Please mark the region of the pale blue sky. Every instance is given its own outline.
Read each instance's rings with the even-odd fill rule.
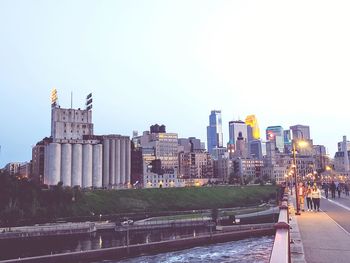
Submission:
[[[332,155],[343,135],[350,135],[350,128],[348,103],[350,82],[350,5],[349,1],[189,1],[116,1],[61,1],[0,0],[0,144],[2,148],[0,155],[0,167],[11,161],[23,161],[31,159],[31,146],[44,137],[50,135],[50,92],[53,87],[57,88],[61,107],[70,107],[70,91],[74,92],[74,107],[83,107],[85,95],[93,91],[94,101],[93,118],[96,134],[116,133],[130,136],[133,129],[141,132],[154,123],[165,123],[169,132],[178,132],[181,137],[197,136],[206,142],[206,129],[210,109],[222,109],[224,140],[228,138],[228,121],[256,113],[262,130],[271,125],[281,125],[286,128],[297,123],[311,125],[311,134],[316,144],[325,144]]]

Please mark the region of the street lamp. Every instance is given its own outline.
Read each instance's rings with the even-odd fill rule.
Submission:
[[[294,170],[295,186],[296,207],[297,208],[296,215],[300,215],[300,206],[298,196],[298,187],[297,172],[296,153],[296,145],[297,143],[300,148],[304,148],[308,146],[308,142],[304,140],[297,140],[299,141],[294,140],[292,141],[293,149],[293,166]],[[302,137],[303,139],[303,136]]]

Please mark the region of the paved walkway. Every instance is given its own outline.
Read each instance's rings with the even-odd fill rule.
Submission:
[[[296,221],[300,232],[301,241],[303,246],[303,251],[306,262],[311,263],[336,263],[346,263],[350,262],[350,213],[350,198],[343,196],[343,198],[331,200],[326,200],[324,197],[321,201],[321,212],[304,212],[299,216],[295,216]],[[299,261],[292,258],[292,262],[299,262]]]

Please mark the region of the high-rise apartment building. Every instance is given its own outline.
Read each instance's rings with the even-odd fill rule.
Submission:
[[[208,151],[211,155],[214,148],[218,148],[223,147],[223,141],[222,122],[221,111],[219,110],[213,110],[210,115],[209,118],[209,126],[207,126],[207,143]]]

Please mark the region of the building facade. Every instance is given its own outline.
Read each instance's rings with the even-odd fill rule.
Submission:
[[[93,134],[92,111],[92,96],[90,93],[87,98],[86,109],[69,109],[61,108],[57,102],[57,98],[52,100],[51,109],[51,135],[50,140],[44,143],[44,178],[43,183],[50,186],[62,182],[64,186],[88,188],[124,188],[129,187],[130,183],[131,165],[131,146],[129,137],[118,135],[107,135],[97,136]]]
[[[212,150],[215,148],[223,147],[223,139],[222,124],[221,111],[219,110],[213,110],[210,115],[209,118],[209,126],[207,126],[207,143],[208,151],[211,155],[212,154]]]
[[[281,153],[285,152],[284,151],[284,135],[282,126],[268,126],[266,130],[266,140],[269,141],[274,141],[275,143],[276,149]]]

